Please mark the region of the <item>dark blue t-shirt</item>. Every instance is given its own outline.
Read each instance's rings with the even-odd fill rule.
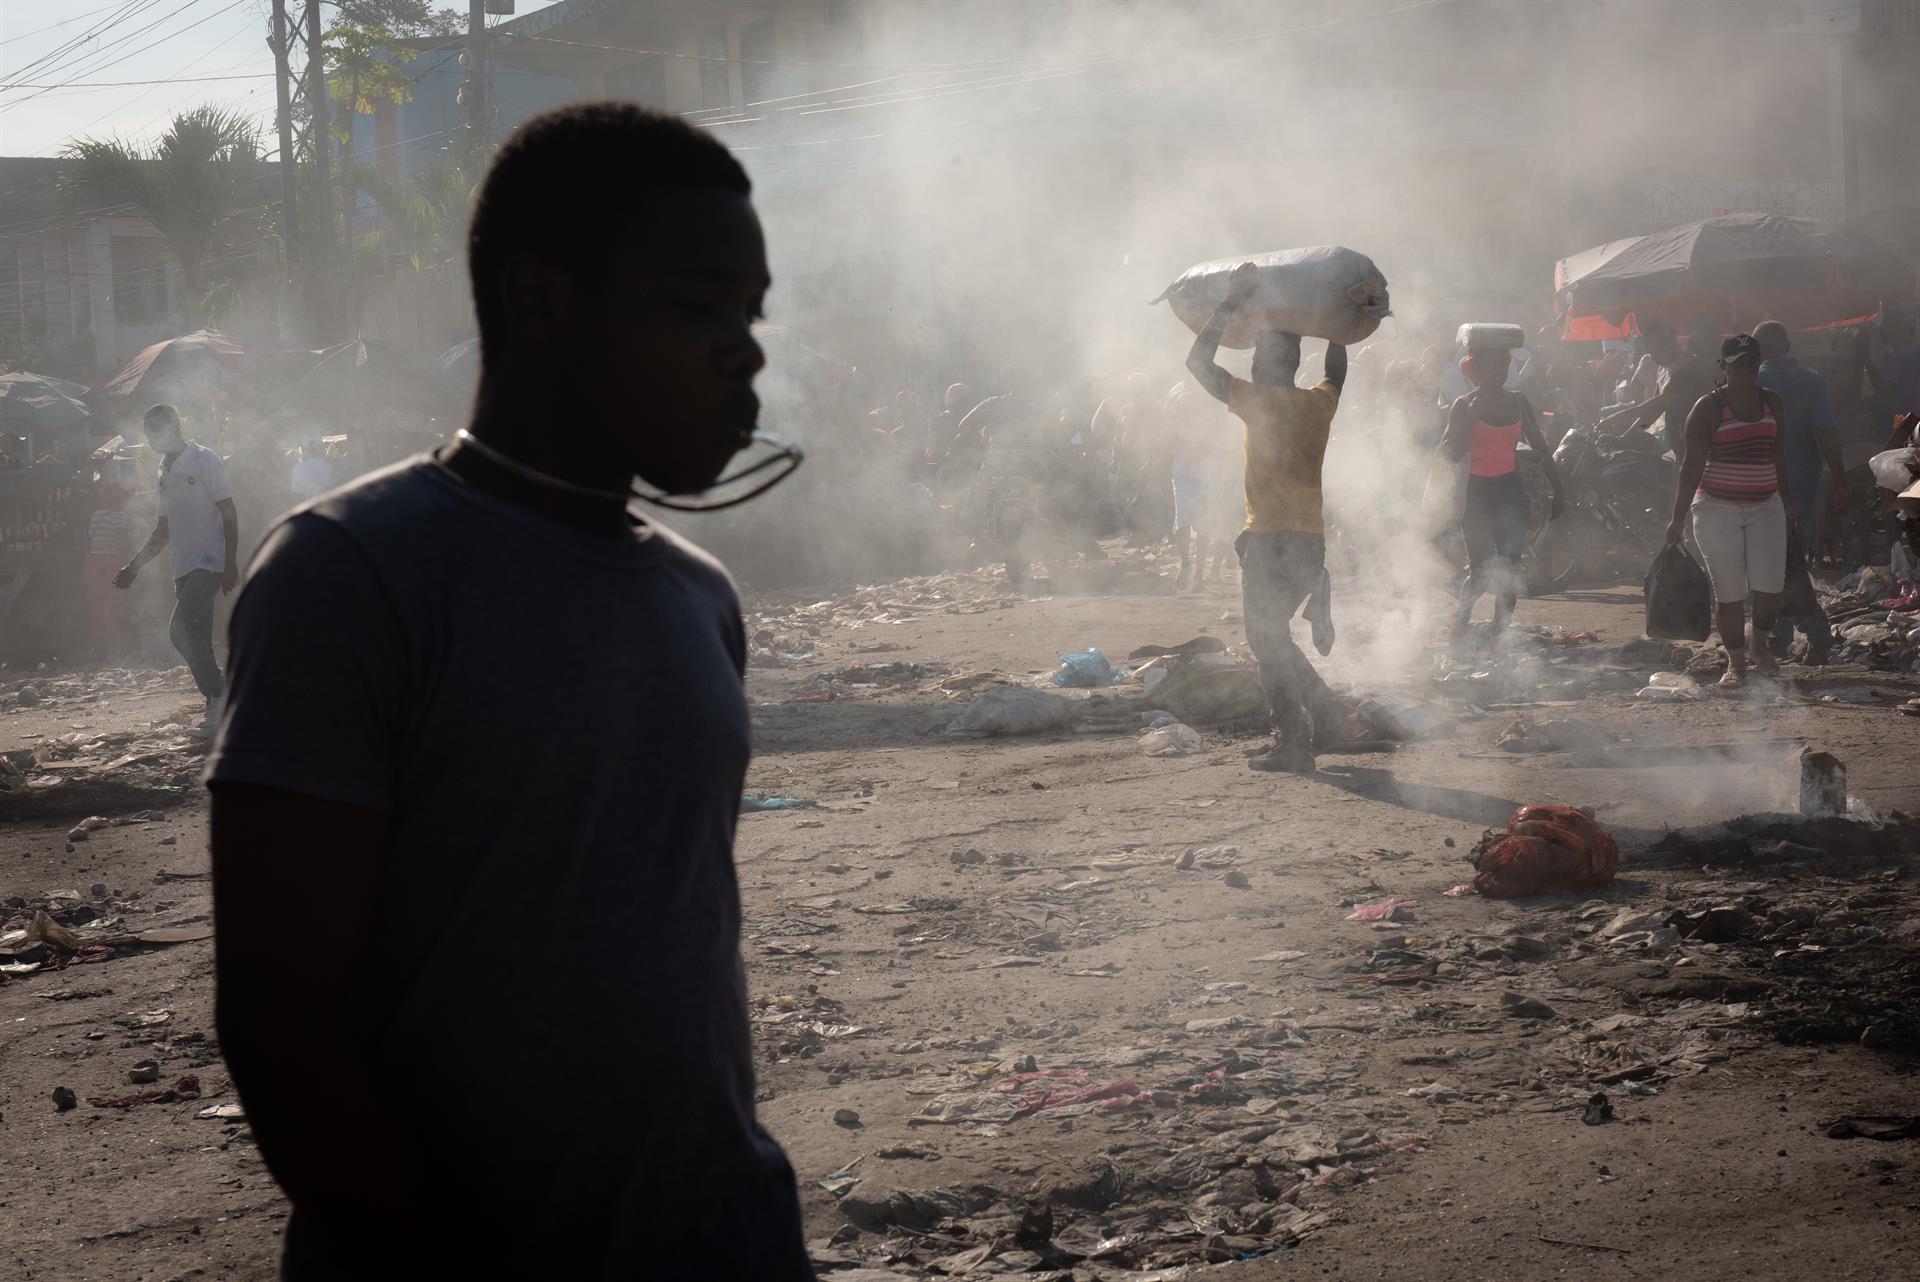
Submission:
[[[1762,363],[1758,375],[1760,386],[1779,395],[1784,416],[1780,429],[1789,496],[1797,512],[1810,515],[1816,507],[1824,463],[1816,434],[1836,428],[1825,378],[1790,356]]]
[[[469,1218],[460,1228],[499,1272],[594,1278],[809,1278],[792,1174],[781,1149],[756,1125],[732,844],[749,749],[742,624],[734,588],[718,562],[658,526],[619,540],[578,532],[476,489],[424,457],[375,474],[291,514],[266,537],[232,616],[229,709],[209,765],[208,780],[268,786],[385,812],[390,825],[373,952],[339,959],[354,968],[364,1047],[390,1089],[394,1123],[417,1129],[447,1200]],[[321,1225],[295,1208],[283,1268],[286,1278],[333,1278],[396,1227]]]

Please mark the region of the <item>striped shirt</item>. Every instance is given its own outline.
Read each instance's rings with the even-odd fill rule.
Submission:
[[[1751,422],[1736,416],[1723,391],[1718,398],[1722,416],[1709,445],[1706,463],[1701,477],[1699,492],[1713,498],[1750,503],[1762,502],[1778,493],[1775,454],[1778,429],[1770,398],[1762,397],[1762,417]]]
[[[125,559],[132,555],[133,524],[131,516],[123,510],[116,508],[99,508],[90,513],[88,528],[89,554]]]

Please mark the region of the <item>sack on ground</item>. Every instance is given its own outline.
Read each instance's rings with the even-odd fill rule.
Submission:
[[[1231,318],[1220,343],[1230,349],[1252,348],[1257,334],[1274,329],[1352,346],[1370,337],[1390,311],[1388,288],[1383,275],[1368,256],[1337,246],[1318,246],[1202,263],[1188,270],[1152,302],[1167,301],[1178,318],[1197,334],[1201,331],[1225,298],[1229,274],[1242,262],[1251,261],[1258,271],[1258,284],[1248,302]]]
[[[1560,804],[1524,805],[1511,816],[1506,831],[1489,830],[1474,848],[1475,890],[1487,897],[1505,898],[1598,889],[1613,882],[1620,857],[1615,839],[1583,812]]]
[[[1667,545],[1656,557],[1645,579],[1645,630],[1648,637],[1674,640],[1705,641],[1711,633],[1713,625],[1713,595],[1709,575],[1678,545]]]
[[[948,734],[993,736],[1039,734],[1068,728],[1072,719],[1072,706],[1062,697],[1042,691],[1018,687],[1004,686],[990,689],[972,701],[948,727]]]

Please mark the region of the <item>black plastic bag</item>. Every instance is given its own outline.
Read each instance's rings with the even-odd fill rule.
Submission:
[[[1790,528],[1787,544],[1784,593],[1779,615],[1784,618],[1802,618],[1820,613],[1822,608],[1807,566],[1797,532]]]
[[[1678,545],[1667,545],[1655,558],[1644,582],[1646,617],[1645,629],[1647,637],[1674,640],[1704,641],[1711,635],[1713,624],[1713,594],[1709,575]]]

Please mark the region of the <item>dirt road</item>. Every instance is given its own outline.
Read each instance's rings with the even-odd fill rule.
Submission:
[[[1848,763],[1850,791],[1879,817],[1915,803],[1910,677],[1833,668],[1783,694],[1660,705],[1632,696],[1651,670],[1617,648],[1640,632],[1635,594],[1592,592],[1522,604],[1521,621],[1555,630],[1518,661],[1436,685],[1421,635],[1402,667],[1378,672],[1375,604],[1343,603],[1343,649],[1374,657],[1370,681],[1394,680],[1462,719],[1454,731],[1397,751],[1324,760],[1316,777],[1247,770],[1252,729],[1202,728],[1205,750],[1189,757],[1145,757],[1134,730],[957,739],[942,732],[965,704],[939,682],[982,671],[1030,680],[1085,645],[1117,655],[1206,633],[1243,646],[1234,590],[1175,597],[1143,570],[1106,595],[1007,599],[974,576],[751,603],[757,740],[749,791],[804,804],[742,815],[739,854],[764,1122],[786,1144],[801,1180],[808,1234],[823,1274],[848,1280],[1028,1274],[1055,1277],[1909,1277],[1919,1138],[1870,1138],[1920,1111],[1914,1056],[1920,910],[1911,882],[1916,833],[1906,823],[1712,827],[1738,815],[1792,808],[1802,741]],[[0,752],[104,735],[59,750],[83,764],[59,794],[42,770],[0,793],[0,895],[8,928],[36,909],[118,920],[111,952],[55,951],[0,985],[1,1273],[26,1278],[268,1277],[283,1213],[212,1042],[211,943],[150,944],[123,937],[208,922],[204,804],[178,785],[194,751],[158,721],[190,702],[181,676],[60,685],[0,717]],[[1590,807],[1621,841],[1621,878],[1603,892],[1504,902],[1445,893],[1470,879],[1469,848],[1522,803],[1558,799]],[[1511,721],[1597,722],[1622,743],[1603,759],[1499,748]],[[566,1124],[566,1093],[536,1088],[501,1109],[551,1109]],[[197,1098],[113,1105],[197,1077]],[[70,843],[80,818],[150,814]],[[1358,906],[1412,900],[1378,921],[1348,920]],[[158,1082],[133,1085],[129,1070],[156,1060]]]

